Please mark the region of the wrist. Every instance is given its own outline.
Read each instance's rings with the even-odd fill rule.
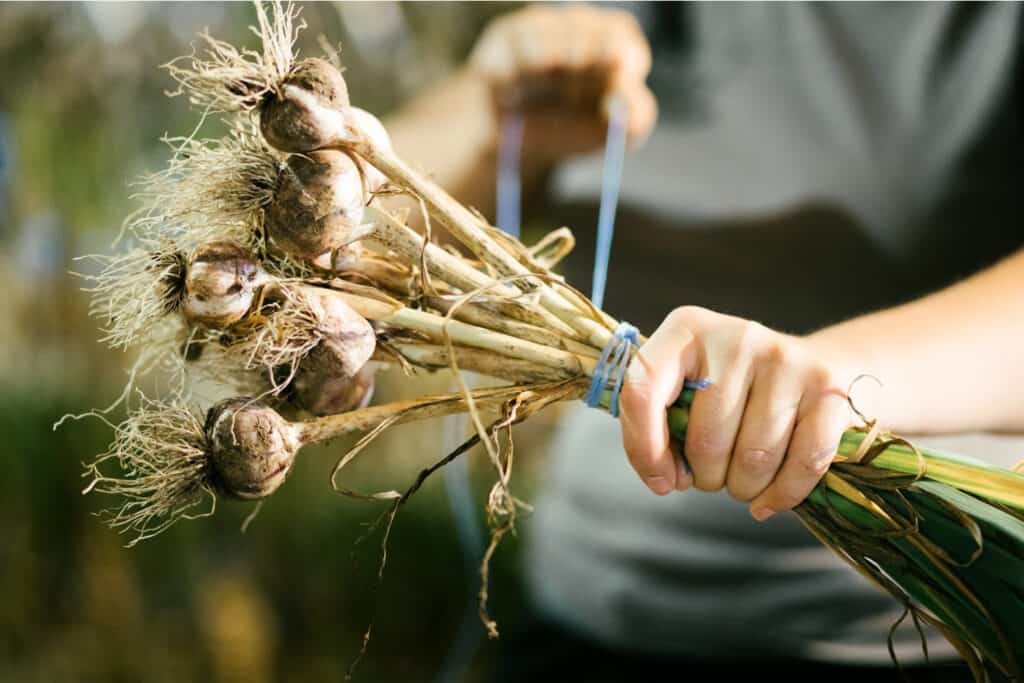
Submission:
[[[885,426],[891,426],[891,420],[895,418],[890,408],[885,405],[883,389],[886,379],[879,365],[867,349],[860,348],[854,341],[847,338],[834,328],[826,328],[803,338],[809,354],[826,366],[832,374],[837,388],[847,393],[852,404],[866,419],[878,421]]]
[[[415,162],[430,168],[455,161],[462,166],[469,157],[483,158],[496,155],[499,132],[489,84],[481,75],[463,66],[438,84],[428,88],[386,119],[385,126],[391,134],[395,148]],[[444,164],[436,157],[439,149],[445,151]]]
[[[496,156],[500,140],[500,122],[498,112],[494,99],[492,82],[470,66],[462,66],[449,79],[445,94],[450,101],[448,105],[452,111],[460,112],[459,125],[468,127],[462,131],[480,152],[483,155]]]

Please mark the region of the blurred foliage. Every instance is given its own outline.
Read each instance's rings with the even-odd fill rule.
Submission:
[[[373,620],[373,638],[356,680],[431,680],[440,668],[478,583],[463,562],[440,479],[431,480],[400,514],[392,534],[387,572],[378,590],[379,535],[355,544],[381,508],[332,495],[325,480],[343,443],[305,453],[287,486],[267,502],[245,535],[239,529],[252,507],[222,502],[214,517],[184,524],[131,550],[93,514],[110,502],[82,495],[81,463],[106,448],[111,430],[97,418],[51,427],[60,415],[109,404],[121,389],[130,357],[99,346],[79,280],[66,273],[85,267],[71,256],[108,250],[130,205],[130,179],[164,164],[169,152],[159,137],[188,133],[198,120],[183,98],[165,98],[171,83],[159,65],[189,51],[188,42],[205,26],[218,36],[252,45],[253,8],[247,4],[4,4],[0,6],[0,279],[10,316],[0,331],[0,417],[5,442],[0,502],[0,681],[316,681],[341,679],[361,645],[363,630]],[[302,53],[319,52],[318,35],[339,44],[354,101],[382,115],[448,73],[465,55],[488,18],[507,9],[506,5],[321,3],[306,6]],[[363,490],[406,486],[421,467],[443,454],[440,425],[399,428],[362,456],[345,483]],[[516,579],[516,540],[510,539],[499,553],[492,586],[492,612],[507,630],[515,625],[522,591]],[[477,452],[472,465],[480,508],[490,476]],[[495,649],[485,646],[476,660],[476,676],[486,673]],[[397,382],[385,376],[380,392],[393,397]]]

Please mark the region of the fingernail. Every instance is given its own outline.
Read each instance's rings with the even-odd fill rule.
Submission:
[[[676,491],[685,491],[690,487],[692,482],[691,477],[691,472],[686,461],[685,457],[679,455],[676,459],[677,476],[676,487]]]
[[[762,522],[774,515],[775,511],[765,507],[760,507],[751,511],[752,516],[757,522]]]
[[[665,495],[672,491],[673,488],[671,483],[665,477],[659,476],[651,476],[644,479],[646,484],[652,492],[658,495]]]

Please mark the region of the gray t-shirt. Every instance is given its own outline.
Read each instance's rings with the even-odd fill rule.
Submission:
[[[706,116],[698,123],[663,120],[646,146],[628,158],[623,183],[623,203],[644,206],[667,217],[712,219],[765,215],[808,200],[831,202],[856,216],[877,243],[895,254],[929,245],[929,217],[947,201],[969,150],[1005,107],[1018,56],[1019,5],[873,4],[697,3],[691,7]],[[790,656],[849,663],[888,663],[887,633],[901,609],[816,542],[793,515],[780,515],[759,526],[742,505],[721,494],[690,492],[658,498],[647,491],[625,461],[616,420],[579,406],[568,412],[550,453],[550,474],[529,526],[528,575],[532,598],[547,615],[612,646],[642,651],[702,656]],[[561,171],[555,184],[564,199],[594,198],[600,185],[600,158],[572,163]],[[1024,455],[1021,442],[1003,437],[971,437],[967,443],[948,438],[937,445],[1010,463]],[[921,657],[916,633],[908,626],[897,634],[897,654],[908,663]],[[931,638],[932,656],[953,656],[940,637]],[[628,226],[620,225],[616,240],[628,240]],[[980,215],[978,206],[961,208],[963,215]]]

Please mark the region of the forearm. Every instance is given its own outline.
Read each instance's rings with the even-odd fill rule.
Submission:
[[[397,153],[415,167],[430,173],[433,179],[462,202],[489,216],[493,213],[498,134],[487,84],[466,70],[458,72],[438,86],[419,96],[385,121]]]
[[[843,382],[864,373],[881,380],[882,388],[863,381],[853,392],[853,398],[860,409],[888,429],[911,433],[974,431],[1024,431],[1024,250],[995,266],[949,288],[910,303],[825,328],[806,339],[812,350],[836,367]]]

